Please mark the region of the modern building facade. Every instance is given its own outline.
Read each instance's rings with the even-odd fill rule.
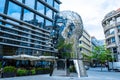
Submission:
[[[50,35],[51,30],[54,23],[53,24],[55,14],[59,12],[59,5],[62,3],[58,0],[0,0],[0,54],[1,56],[6,55],[24,54],[35,55],[41,55],[41,54],[46,52],[50,53],[54,53],[56,52],[54,48],[54,46],[52,42],[52,39]]]
[[[110,49],[113,54],[112,57],[113,57],[117,60],[115,61],[120,61],[120,9],[112,11],[105,16],[102,22],[102,25],[104,29],[104,32],[106,40],[106,45],[107,49]]]
[[[82,53],[84,55],[90,56],[91,54],[90,55],[91,51],[91,37],[87,31],[85,30],[83,30],[83,34],[81,38],[79,39],[80,41],[80,45],[79,43],[80,49],[80,53]],[[89,60],[85,57],[83,57],[83,60],[86,65],[89,65],[90,61],[87,61]]]
[[[105,45],[104,44],[104,40],[97,40],[93,35],[91,38],[91,49],[93,52],[94,48],[94,47],[101,46]]]

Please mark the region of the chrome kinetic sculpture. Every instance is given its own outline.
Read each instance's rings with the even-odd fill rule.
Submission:
[[[72,51],[75,55],[71,58],[73,58],[73,61],[78,74],[78,77],[82,77],[87,76],[86,71],[84,67],[84,65],[82,59],[82,54],[80,53],[79,40],[82,35],[83,29],[83,25],[82,20],[80,16],[80,15],[75,12],[71,11],[63,11],[57,14],[56,15],[55,19],[56,23],[55,21],[57,27],[58,33],[58,34],[64,38],[66,43],[71,43],[73,44],[72,48],[74,49]],[[58,38],[59,40],[59,37]]]

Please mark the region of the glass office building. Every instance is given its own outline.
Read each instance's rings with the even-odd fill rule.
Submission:
[[[62,3],[58,0],[0,0],[0,54],[1,56],[6,55],[24,54],[35,55],[40,55],[43,53],[54,53],[56,52],[54,48],[54,46],[52,42],[52,39],[50,35],[54,20],[54,18],[55,14],[59,12],[59,5]]]

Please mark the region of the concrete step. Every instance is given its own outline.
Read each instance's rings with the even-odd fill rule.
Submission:
[[[58,70],[56,67],[53,71],[53,75],[51,76],[66,76],[66,70]]]

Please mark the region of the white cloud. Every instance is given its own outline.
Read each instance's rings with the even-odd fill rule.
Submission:
[[[59,0],[63,3],[60,5],[60,9],[61,11],[66,10],[70,10],[76,12],[81,16],[83,21],[84,27],[91,36],[94,36],[98,39],[104,39],[104,35],[103,30],[101,23],[102,20],[106,14],[113,10],[115,10],[119,8],[120,7],[119,2],[119,0],[108,0],[110,1],[106,0]]]

